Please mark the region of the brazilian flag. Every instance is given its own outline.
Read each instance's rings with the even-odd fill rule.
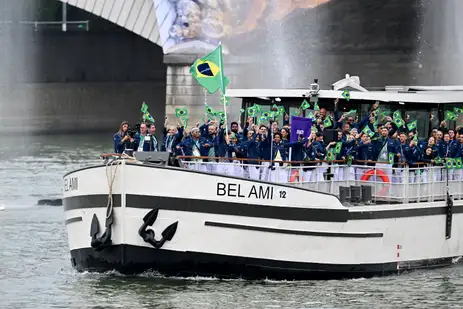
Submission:
[[[306,110],[306,109],[310,108],[310,105],[308,101],[306,100],[304,100],[301,105],[300,107],[302,110]]]
[[[371,130],[368,125],[366,125],[361,132],[367,135],[371,138],[373,136],[374,136],[375,133],[372,131]]]
[[[141,112],[144,114],[148,113],[148,105],[144,102],[142,103]]]
[[[394,164],[394,153],[388,153],[388,163],[390,164]]]
[[[335,160],[335,156],[333,152],[334,152],[333,149],[334,148],[330,148],[327,153],[326,156],[326,160],[329,161],[333,161]]]
[[[323,122],[324,124],[324,126],[325,128],[330,127],[332,126],[332,122],[329,116],[326,116],[326,117]]]
[[[285,107],[283,106],[279,106],[278,109],[279,114],[284,115],[285,113]]]
[[[461,157],[457,158],[455,160],[455,165],[457,169],[461,169],[463,168],[463,164],[462,159]]]
[[[221,111],[217,112],[216,115],[220,118],[218,119],[225,120],[225,113]]]
[[[447,158],[446,161],[446,167],[447,169],[451,169],[454,168],[454,159],[450,158]]]
[[[435,159],[435,163],[438,164],[442,164],[443,162],[442,158],[440,157],[436,157]]]
[[[216,113],[214,109],[208,105],[205,106],[207,115],[211,116],[215,116]]]
[[[342,146],[342,142],[337,142],[335,148],[335,152],[336,154],[340,154],[341,152]]]
[[[247,113],[249,117],[255,117],[256,113],[257,113],[257,109],[253,106],[252,107],[248,107],[247,109]]]
[[[148,122],[155,123],[155,121],[153,117],[151,116],[149,112],[146,112],[143,116],[143,120]]]
[[[188,116],[188,112],[186,108],[176,108],[175,111],[176,117],[181,118],[183,118]]]
[[[262,113],[262,116],[266,118],[266,119],[271,117],[271,116],[270,112],[266,112]]]
[[[409,131],[413,131],[416,130],[417,126],[417,120],[416,120],[412,122],[407,124],[407,127]]]
[[[196,60],[190,68],[190,72],[202,87],[206,88],[210,94],[216,93],[218,89],[221,89],[223,95],[225,94],[225,90],[229,83],[229,79],[224,75],[223,67],[222,54],[222,47],[220,44],[214,51],[200,59]]]
[[[350,99],[350,91],[349,89],[345,89],[342,94],[342,95],[348,102]]]
[[[454,113],[450,111],[446,111],[445,115],[445,119],[450,120],[455,120],[457,119],[457,115]]]

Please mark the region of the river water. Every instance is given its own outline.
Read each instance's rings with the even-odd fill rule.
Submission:
[[[25,139],[0,138],[0,206],[5,207],[5,211],[0,211],[0,308],[41,308],[189,308],[338,308],[463,308],[463,266],[457,266],[438,270],[420,271],[382,278],[317,282],[312,281],[298,282],[279,282],[271,281],[249,282],[241,280],[218,280],[211,278],[180,278],[166,279],[153,274],[130,277],[114,273],[99,274],[91,273],[77,273],[71,266],[62,211],[61,207],[36,206],[37,199],[61,196],[62,177],[65,172],[98,161],[98,154],[111,150],[111,136],[50,136]]]

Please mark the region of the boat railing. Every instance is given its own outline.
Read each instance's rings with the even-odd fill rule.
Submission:
[[[344,161],[274,161],[253,159],[181,156],[179,159],[183,168],[200,171],[207,173],[215,173],[248,179],[260,180],[301,187],[315,191],[330,193],[342,197],[345,190],[349,191],[348,195],[353,201],[352,191],[358,192],[363,187],[367,186],[371,188],[371,203],[400,203],[431,202],[444,200],[448,189],[454,199],[463,199],[463,169],[449,168],[442,166],[430,166],[425,163],[415,163],[412,168],[406,164],[393,165],[372,161],[354,161],[353,164],[348,164]]]

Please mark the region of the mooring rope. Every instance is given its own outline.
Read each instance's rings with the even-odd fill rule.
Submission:
[[[106,215],[106,219],[110,218],[112,214],[113,210],[113,186],[116,178],[117,172],[118,167],[120,163],[118,159],[113,159],[115,160],[109,161],[106,165],[106,176],[109,190],[107,208]],[[115,164],[115,169],[114,167]],[[108,172],[109,169],[109,174]]]

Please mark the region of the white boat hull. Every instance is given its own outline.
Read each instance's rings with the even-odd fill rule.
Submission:
[[[458,201],[454,202],[450,238],[446,238],[447,207],[445,202],[366,206],[345,208],[335,196],[294,187],[165,167],[124,163],[116,167],[93,167],[75,171],[65,176],[64,207],[72,265],[80,271],[106,271],[115,269],[123,273],[140,273],[151,269],[166,275],[181,276],[201,275],[232,278],[321,279],[367,277],[395,273],[406,270],[451,265],[455,259],[463,255],[463,204]],[[100,237],[105,229],[106,206],[109,191],[106,173],[116,176],[112,189],[114,204],[110,246],[92,249],[90,231],[94,214],[98,219]],[[155,239],[159,241],[167,227],[177,225],[172,237],[158,248],[146,242],[139,234],[145,215],[158,208],[156,220],[149,228],[155,230]]]

